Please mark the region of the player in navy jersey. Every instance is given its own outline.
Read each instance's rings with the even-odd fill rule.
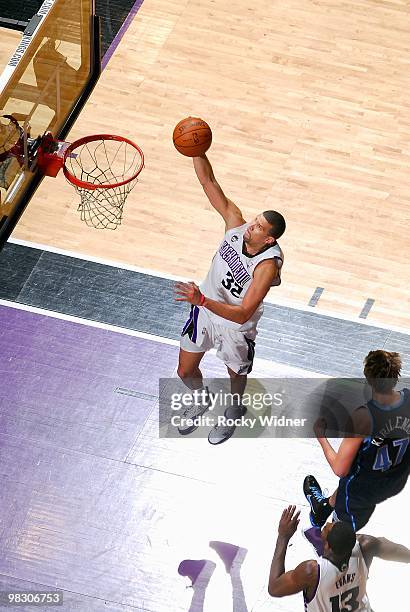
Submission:
[[[200,288],[193,283],[176,283],[177,300],[191,303],[190,315],[182,331],[179,356],[178,375],[190,389],[203,390],[203,380],[199,365],[206,351],[216,347],[218,357],[226,364],[231,381],[231,392],[238,398],[242,397],[245,388],[247,375],[251,372],[255,349],[256,328],[263,311],[263,300],[271,287],[280,284],[280,273],[283,261],[283,254],[277,242],[287,226],[283,217],[278,211],[266,211],[258,215],[249,224],[245,221],[239,208],[227,198],[216,180],[207,155],[193,158],[194,169],[209,201],[225,222],[225,235],[214,257],[208,274]],[[216,426],[207,438],[211,444],[221,443],[231,436],[235,428],[231,426]],[[227,408],[224,415],[231,420],[244,415],[247,410],[239,402]],[[206,413],[207,405],[189,407],[182,416],[194,419]],[[189,424],[177,428],[182,435],[191,433],[197,427]]]
[[[338,489],[328,498],[324,497],[320,486],[312,474],[306,477],[304,483],[304,493],[311,506],[311,524],[320,528],[333,511],[335,520],[349,521],[356,532],[366,524],[373,513],[377,504],[399,493],[405,487],[410,471],[410,391],[406,388],[399,391],[395,390],[401,371],[401,360],[398,353],[378,350],[369,352],[364,362],[364,374],[372,390],[372,399],[355,411],[353,416],[355,437],[344,438],[337,453],[325,437],[326,425],[325,419],[319,419],[315,428],[315,432],[329,464],[336,475],[340,477]]]

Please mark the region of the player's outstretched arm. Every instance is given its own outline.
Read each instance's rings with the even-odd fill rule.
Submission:
[[[299,519],[300,511],[296,512],[296,506],[288,506],[283,512],[279,523],[277,540],[274,554],[271,565],[268,586],[268,592],[273,597],[281,597],[291,595],[304,590],[308,591],[315,588],[317,582],[318,570],[317,562],[312,560],[306,561],[300,564],[293,570],[286,572],[284,567],[285,557],[289,541],[294,534],[299,523]]]
[[[226,226],[226,230],[244,225],[245,221],[240,210],[232,201],[227,198],[215,178],[212,167],[205,153],[203,156],[193,158],[194,168],[198,178],[211,204],[219,214],[223,217]]]
[[[410,563],[410,549],[402,545],[393,542],[385,538],[380,538],[358,533],[357,537],[367,566],[369,568],[374,557],[377,557],[385,560],[406,563]]]

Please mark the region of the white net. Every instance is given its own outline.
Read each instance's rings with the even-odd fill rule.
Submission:
[[[136,174],[142,168],[143,160],[141,151],[129,141],[112,139],[108,137],[99,136],[94,140],[88,141],[72,149],[65,161],[65,166],[71,176],[66,176],[74,186],[81,199],[78,209],[81,215],[81,219],[88,225],[98,229],[115,229],[121,224],[124,204],[128,195],[137,182]]]

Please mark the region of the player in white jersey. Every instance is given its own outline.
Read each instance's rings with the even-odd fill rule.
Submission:
[[[283,216],[275,211],[266,211],[258,215],[249,224],[245,221],[239,208],[227,198],[216,180],[207,155],[193,158],[194,167],[198,178],[211,204],[225,221],[225,236],[213,258],[210,270],[200,288],[193,283],[176,283],[177,300],[191,303],[190,315],[182,331],[179,359],[178,375],[190,389],[202,389],[203,381],[199,365],[206,351],[214,347],[218,350],[216,355],[224,361],[231,379],[231,391],[238,397],[242,397],[246,384],[246,376],[251,372],[257,331],[257,324],[263,312],[263,300],[271,287],[280,284],[280,272],[283,262],[283,254],[277,242],[285,230],[286,225]],[[213,445],[223,442],[233,434],[235,426],[213,428],[208,438]],[[203,415],[208,407],[200,405],[189,408],[183,416],[193,419]],[[228,418],[239,418],[247,411],[239,404],[228,408],[225,414]],[[197,427],[189,424],[178,428],[181,435],[190,433]]]
[[[275,551],[270,570],[268,592],[273,597],[281,597],[303,592],[305,612],[372,612],[366,590],[369,569],[374,556],[387,560],[410,563],[410,550],[404,546],[391,542],[384,538],[378,538],[362,534],[356,535],[351,524],[347,522],[328,523],[322,528],[323,554],[318,560],[310,560],[302,562],[293,570],[285,572],[285,557],[289,541],[296,531],[299,521],[299,512],[295,512],[295,506],[290,506],[283,511],[279,524]]]

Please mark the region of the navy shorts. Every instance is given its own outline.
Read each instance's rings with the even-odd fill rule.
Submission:
[[[405,487],[409,475],[401,473],[399,477],[395,477],[392,473],[390,478],[385,478],[379,479],[372,474],[368,477],[364,474],[357,477],[350,475],[340,479],[336,498],[335,511],[335,517],[337,520],[349,522],[353,527],[356,532],[366,525],[378,504],[398,494]]]

